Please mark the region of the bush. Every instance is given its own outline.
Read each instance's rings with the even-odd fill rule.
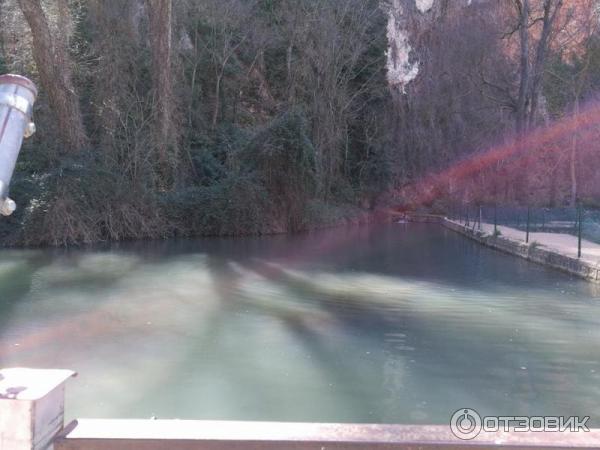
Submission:
[[[60,169],[41,175],[32,175],[18,179],[13,186],[13,191],[21,206],[14,218],[8,220],[8,227],[3,230],[8,243],[18,243],[32,246],[45,245],[62,246],[91,243],[100,241],[166,237],[169,233],[169,226],[157,208],[157,202],[144,186],[134,184],[94,160],[80,161],[63,164]]]
[[[268,126],[257,133],[250,143],[243,151],[241,158],[244,167],[254,173],[268,195],[272,211],[272,216],[282,223],[286,230],[295,231],[302,229],[306,226],[306,209],[309,199],[315,195],[315,149],[308,135],[306,120],[300,111],[290,111],[277,118]]]
[[[308,203],[307,212],[307,219],[310,224],[317,228],[322,228],[336,226],[345,223],[356,223],[359,218],[364,215],[364,211],[357,207],[349,204],[337,205],[333,205],[320,200],[312,200]]]
[[[230,175],[219,182],[210,186],[196,186],[164,195],[161,199],[161,206],[172,223],[176,224],[179,234],[187,236],[205,235],[218,236],[226,236],[256,234],[268,232],[268,205],[267,196],[263,188],[250,176],[238,176]]]

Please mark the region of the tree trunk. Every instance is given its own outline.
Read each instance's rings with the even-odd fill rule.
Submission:
[[[287,77],[288,99],[289,103],[293,103],[294,95],[295,91],[294,82],[294,76],[292,72],[293,51],[294,45],[293,39],[291,40],[287,47],[286,52],[286,59]]]
[[[544,12],[542,33],[537,48],[536,59],[533,74],[533,79],[531,89],[531,103],[528,122],[530,127],[535,126],[535,122],[541,87],[543,79],[546,56],[552,29],[558,13],[562,7],[563,0],[558,0],[555,5],[554,10],[552,10],[553,0],[545,0],[544,7]]]
[[[39,0],[18,0],[19,5],[28,24],[31,29],[33,41],[33,55],[39,75],[42,87],[48,97],[50,107],[54,114],[59,135],[66,150],[72,152],[78,151],[86,143],[87,139],[84,129],[78,98],[72,83],[72,69],[71,62],[68,56],[67,40],[52,35],[48,22]]]
[[[519,24],[520,46],[520,77],[519,96],[517,101],[516,120],[516,128],[517,136],[521,137],[526,131],[527,108],[527,104],[530,80],[529,55],[529,33],[528,28],[530,8],[529,7],[529,0],[523,0],[520,11]]]
[[[570,162],[571,191],[571,206],[576,206],[578,198],[578,188],[577,167],[578,145],[578,133],[579,129],[578,125],[579,109],[579,96],[576,92],[575,98],[574,113],[575,123],[575,127],[573,133],[571,149]]]
[[[56,0],[58,15],[57,26],[61,33],[56,36],[56,45],[62,47],[60,48],[68,49],[69,44],[69,40],[72,34],[72,21],[71,21],[69,5],[67,0]]]
[[[212,128],[215,129],[218,123],[218,119],[220,111],[220,106],[221,100],[220,96],[221,92],[221,82],[223,74],[222,70],[218,75],[217,73],[215,88],[215,104],[213,110],[212,124]]]
[[[160,164],[165,172],[170,169],[168,154],[170,148],[175,146],[173,119],[173,99],[172,60],[172,0],[147,0],[149,11],[149,29],[153,68],[153,88],[157,111],[156,119],[157,129],[157,137],[156,146]]]

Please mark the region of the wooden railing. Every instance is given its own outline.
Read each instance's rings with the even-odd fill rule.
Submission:
[[[251,422],[174,421],[164,420],[79,420],[70,424],[55,441],[55,450],[259,450],[365,450],[369,449],[388,450],[495,449],[499,448],[520,449],[570,449],[575,448],[600,449],[600,430],[576,433],[493,433],[483,434],[470,441],[462,441],[451,434],[450,426],[328,424],[306,424]]]
[[[96,420],[86,419],[75,421],[64,427],[64,402],[65,382],[76,374],[65,370],[0,369],[0,450],[112,450],[350,450],[393,450],[494,449],[498,448],[519,449],[600,449],[600,430],[575,432],[481,433],[471,441],[462,440],[452,434],[450,426],[331,424],[158,420]]]

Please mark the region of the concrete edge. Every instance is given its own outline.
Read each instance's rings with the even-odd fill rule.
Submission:
[[[373,448],[391,450],[460,449],[489,449],[502,448],[525,449],[545,449],[600,448],[600,430],[590,430],[586,432],[545,433],[541,432],[504,432],[482,433],[470,440],[461,440],[453,435],[449,425],[393,425],[294,423],[194,421],[162,420],[140,420],[80,419],[66,427],[55,443],[55,450],[228,450],[238,449],[251,450],[345,450],[349,449],[368,450]]]
[[[473,229],[444,217],[438,216],[437,223],[449,229],[478,242],[483,245],[511,255],[518,256],[529,261],[564,272],[595,283],[600,283],[600,269],[596,266],[584,261],[557,252],[542,246],[524,243],[501,236],[496,236],[474,229]]]

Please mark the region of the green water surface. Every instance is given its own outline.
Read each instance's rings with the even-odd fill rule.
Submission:
[[[108,248],[63,251],[37,250],[6,250],[0,252],[0,365],[74,369],[80,376],[68,383],[67,412],[68,417],[158,418],[445,424],[455,410],[465,407],[475,408],[483,415],[590,415],[593,426],[600,417],[600,291],[594,285],[480,246],[436,225],[387,225],[328,230],[306,235],[125,244]]]

